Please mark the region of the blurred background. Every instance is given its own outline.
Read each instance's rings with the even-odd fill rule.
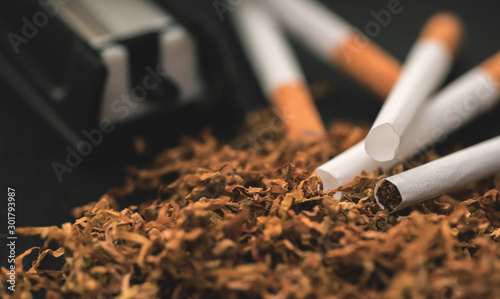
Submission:
[[[105,138],[103,144],[60,182],[51,166],[52,161],[65,161],[68,142],[42,118],[38,112],[23,101],[19,92],[23,82],[14,85],[8,80],[0,80],[0,190],[6,190],[8,186],[17,190],[17,226],[38,226],[57,225],[72,220],[69,212],[72,208],[96,200],[111,187],[123,185],[126,165],[146,165],[160,149],[175,145],[181,135],[195,135],[206,126],[211,126],[218,137],[229,141],[238,131],[247,113],[268,105],[249,66],[231,22],[231,10],[224,12],[222,20],[215,7],[218,1],[196,0],[171,1],[159,0],[183,25],[202,32],[207,49],[205,54],[205,44],[200,45],[200,56],[212,61],[212,72],[206,75],[217,82],[219,89],[205,100],[183,107],[173,109],[144,121],[131,124]],[[467,29],[466,42],[447,80],[451,81],[500,50],[500,20],[498,16],[500,5],[495,1],[474,2],[463,0],[429,1],[418,0],[400,0],[404,11],[393,16],[389,25],[382,28],[380,34],[371,39],[399,60],[403,61],[426,19],[435,12],[442,10],[452,10],[464,19]],[[328,93],[317,99],[317,106],[325,123],[340,120],[362,121],[369,125],[375,118],[382,103],[352,80],[315,57],[300,45],[290,39],[309,83],[328,86]],[[446,142],[438,146],[438,150],[447,151],[458,143],[466,146],[500,134],[500,108],[497,107],[451,136]],[[386,9],[388,1],[358,0],[345,1],[333,0],[321,1],[351,24],[361,29],[374,18],[369,12]],[[126,146],[117,146],[121,140],[131,140],[135,135],[144,133],[154,145],[151,151],[140,157],[134,156]],[[155,198],[157,194],[142,194],[143,198]],[[33,39],[43,43],[43,35],[39,34]],[[9,12],[9,4],[4,4],[4,14]],[[6,207],[6,200],[0,203],[2,212]],[[53,43],[54,48],[61,47],[59,43]],[[122,207],[129,203],[119,202]],[[211,49],[215,44],[216,54]],[[6,225],[1,225],[2,234]]]

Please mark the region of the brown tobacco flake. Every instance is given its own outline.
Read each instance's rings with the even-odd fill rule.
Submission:
[[[402,200],[400,193],[396,186],[390,182],[385,179],[381,184],[377,191],[377,196],[379,200],[380,204],[384,205],[384,208],[389,210],[390,212],[397,208],[401,204]]]
[[[264,141],[258,137],[271,128],[278,128],[275,117],[266,111],[249,116],[248,124],[231,144],[222,144],[205,130],[197,137],[183,138],[177,147],[166,150],[147,168],[128,167],[125,185],[113,188],[99,200],[74,210],[75,221],[56,227],[17,228],[18,235],[39,235],[44,241],[39,246],[19,253],[16,259],[16,294],[8,293],[5,283],[0,284],[0,298],[32,298],[40,292],[48,298],[388,298],[499,298],[500,264],[500,187],[498,177],[478,182],[459,193],[450,193],[395,215],[381,209],[375,201],[373,191],[376,184],[386,174],[362,173],[340,189],[345,195],[342,201],[334,199],[332,192],[319,192],[322,182],[311,171],[366,135],[367,127],[344,122],[333,124],[329,131],[329,142],[321,141],[303,143],[287,140],[283,131],[277,131]],[[392,185],[386,182],[377,194],[389,209],[396,207],[401,199]],[[120,207],[123,198],[145,190],[158,194],[157,198],[145,198],[138,206]],[[8,269],[0,268],[0,280],[8,281]],[[53,267],[49,261],[63,262],[62,267]],[[400,166],[387,173],[396,173],[404,170]]]

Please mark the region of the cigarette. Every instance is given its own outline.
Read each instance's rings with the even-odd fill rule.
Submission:
[[[500,171],[500,136],[489,140],[468,148],[407,171],[380,181],[377,184],[374,191],[376,201],[382,209],[387,209],[393,213],[445,193],[452,190],[494,174]]]
[[[280,19],[286,28],[315,54],[321,58],[337,67],[360,82],[364,86],[382,99],[386,98],[400,75],[401,67],[400,62],[383,50],[339,16],[317,1],[303,0],[266,0],[266,3]]]
[[[454,15],[447,13],[442,13],[434,16],[430,19],[424,28],[419,39],[410,52],[403,69],[402,73],[388,97],[376,119],[371,130],[365,140],[365,150],[374,160],[383,162],[394,159],[398,151],[401,138],[408,126],[415,116],[421,106],[433,91],[441,84],[451,67],[452,59],[457,51],[462,37],[462,26],[460,20]]]
[[[315,106],[311,95],[306,85],[304,77],[292,52],[283,35],[279,26],[270,14],[260,5],[252,1],[247,1],[235,10],[234,16],[235,23],[257,77],[265,93],[274,105],[287,128],[289,137],[293,139],[307,137],[325,136],[326,132],[320,116]]]
[[[401,163],[416,153],[434,143],[444,141],[447,135],[470,121],[479,115],[491,109],[497,104],[500,97],[500,51],[478,66],[472,69],[450,84],[423,105],[402,139],[399,152],[396,159],[386,162],[379,162],[372,159],[364,149],[364,142],[362,141],[319,167],[314,171],[322,179],[324,190],[333,190],[349,182],[363,171],[370,171],[378,169],[388,170],[396,164]]]

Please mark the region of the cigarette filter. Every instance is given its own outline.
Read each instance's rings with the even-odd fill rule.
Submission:
[[[401,67],[398,61],[367,38],[340,17],[318,2],[307,0],[266,0],[266,2],[290,32],[320,57],[332,63],[346,73],[353,77],[378,96],[383,99],[388,95],[399,75]]]
[[[296,138],[307,136],[321,136],[327,134],[324,127],[311,95],[306,86],[304,77],[295,59],[280,30],[279,26],[270,14],[260,5],[252,1],[247,1],[234,12],[234,19],[242,40],[255,72],[265,93],[280,113],[291,137]]]
[[[500,136],[476,145],[407,171],[380,181],[376,185],[374,193],[377,202],[383,209],[387,208],[391,212],[395,212],[437,196],[470,183],[494,174],[500,171]]]
[[[433,91],[441,84],[449,70],[453,58],[462,37],[462,24],[453,14],[442,13],[432,17],[426,25],[419,39],[410,52],[401,75],[394,88],[389,95],[365,140],[365,150],[376,161],[390,161],[396,157],[402,136],[421,106]]]
[[[398,163],[402,163],[411,156],[420,150],[436,142],[442,142],[446,135],[462,126],[480,114],[489,110],[497,103],[500,96],[500,51],[480,65],[474,68],[447,86],[430,100],[426,102],[413,121],[402,139],[398,156],[394,160],[386,162],[379,162],[372,159],[364,149],[364,141],[360,142],[351,148],[314,170],[322,179],[325,190],[335,189],[347,183],[364,170],[369,171],[380,168],[387,169]]]

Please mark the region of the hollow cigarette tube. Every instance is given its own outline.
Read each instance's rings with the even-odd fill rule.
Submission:
[[[389,161],[395,158],[399,148],[401,137],[425,100],[443,81],[450,68],[452,60],[462,38],[462,24],[454,15],[447,13],[441,13],[432,17],[425,26],[419,39],[410,52],[398,81],[389,95],[365,140],[365,150],[376,161]]]
[[[391,212],[395,212],[437,196],[470,183],[494,174],[500,171],[500,136],[489,140],[468,148],[407,171],[380,181],[377,184],[374,191],[376,201],[383,209],[386,208]]]
[[[234,13],[234,20],[238,31],[258,79],[264,91],[279,112],[280,116],[287,128],[290,138],[296,138],[327,135],[319,114],[315,106],[310,93],[306,85],[304,77],[277,23],[263,7],[254,1],[245,1]]]
[[[398,163],[403,163],[414,154],[435,143],[444,141],[447,135],[488,110],[498,103],[500,96],[500,51],[480,65],[472,69],[450,84],[424,104],[410,125],[401,142],[400,150],[396,159],[388,162],[379,162],[372,159],[366,152],[362,141],[319,167],[314,171],[321,177],[325,191],[335,189],[347,183],[364,170],[369,172],[376,169],[388,169]]]
[[[265,0],[266,3],[280,19],[287,29],[318,56],[331,63],[355,79],[382,99],[386,98],[400,74],[401,67],[398,61],[337,15],[319,2],[311,0]]]
[[[323,190],[332,190],[346,184],[352,180],[364,170],[378,169],[380,163],[370,158],[364,149],[364,142],[362,141],[338,155],[326,163],[317,168],[314,172],[320,177],[323,183]],[[339,198],[341,194],[337,193],[335,197]]]

